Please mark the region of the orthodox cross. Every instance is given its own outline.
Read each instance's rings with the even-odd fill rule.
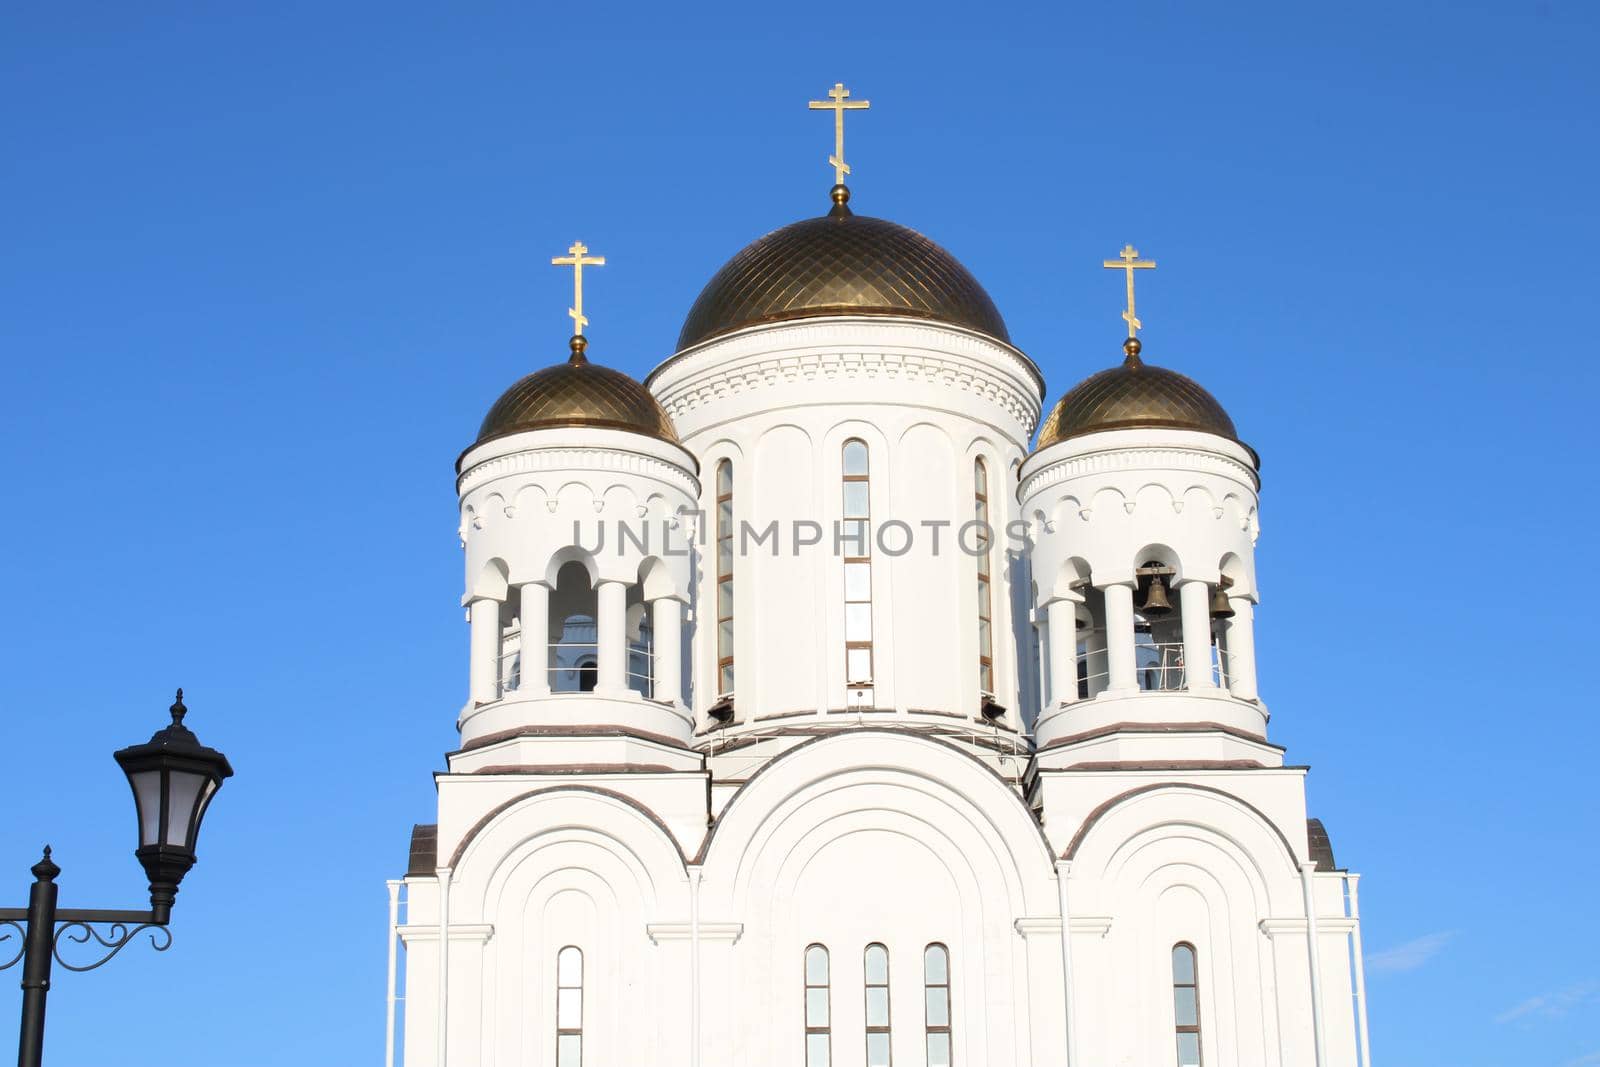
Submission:
[[[551,258],[552,265],[574,267],[574,298],[573,305],[569,310],[569,315],[575,322],[575,336],[583,336],[584,327],[590,322],[583,313],[583,295],[582,274],[584,266],[597,266],[605,264],[605,258],[600,256],[588,256],[589,249],[580,241],[575,241],[568,250],[568,255]]]
[[[850,92],[839,82],[827,94],[830,99],[826,101],[808,101],[811,110],[832,110],[835,114],[836,147],[834,154],[829,157],[829,163],[836,169],[836,184],[843,184],[845,178],[851,171],[844,159],[844,115],[846,110],[870,108],[870,102],[865,100],[849,100]]]
[[[1111,269],[1120,269],[1126,271],[1127,301],[1127,309],[1121,316],[1128,322],[1129,338],[1135,337],[1142,324],[1135,314],[1135,291],[1134,270],[1139,269],[1153,269],[1157,264],[1153,261],[1145,261],[1137,259],[1139,254],[1130,243],[1121,252],[1118,259],[1110,259],[1103,261],[1103,267]]]

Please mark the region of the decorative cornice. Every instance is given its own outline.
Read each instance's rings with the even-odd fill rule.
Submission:
[[[1308,927],[1307,919],[1302,918],[1269,918],[1261,920],[1258,925],[1261,932],[1269,937],[1276,937],[1280,935],[1295,935],[1303,938],[1307,933]],[[1358,920],[1348,917],[1330,917],[1318,916],[1319,934],[1348,934],[1357,928]]]
[[[654,943],[689,940],[694,934],[692,923],[684,921],[647,923],[646,932]],[[742,935],[744,924],[737,922],[700,922],[699,927],[700,941],[736,943]]]
[[[494,931],[493,924],[452,924],[449,928],[449,939],[452,943],[463,942],[485,944],[492,938]],[[439,926],[430,924],[398,926],[397,931],[403,942],[407,944],[439,940]]]
[[[815,380],[853,380],[924,381],[976,394],[1004,409],[1018,424],[1024,444],[1037,424],[1043,399],[1041,379],[1035,366],[1020,353],[979,335],[931,324],[868,322],[857,320],[793,323],[731,336],[675,357],[646,380],[674,420],[725,395],[754,389]]]
[[[1026,938],[1036,936],[1059,936],[1061,929],[1061,919],[1057,916],[1045,916],[1043,917],[1024,917],[1016,919],[1013,925],[1018,934]],[[1075,934],[1090,934],[1104,937],[1112,925],[1111,917],[1075,916],[1070,919],[1070,931]]]
[[[1192,448],[1150,446],[1114,448],[1066,456],[1059,460],[1047,463],[1026,474],[1019,490],[1019,499],[1024,501],[1053,485],[1082,476],[1130,471],[1182,471],[1223,477],[1237,482],[1255,492],[1259,484],[1258,476],[1247,465],[1221,453]]]
[[[584,471],[630,474],[655,480],[679,489],[692,499],[699,498],[699,483],[693,474],[683,468],[649,455],[600,446],[547,446],[534,447],[482,461],[462,472],[458,479],[458,493],[464,497],[483,484],[502,478],[525,474]]]

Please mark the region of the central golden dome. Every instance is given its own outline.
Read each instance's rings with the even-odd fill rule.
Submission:
[[[826,216],[803,220],[770,233],[745,247],[710,280],[691,308],[678,339],[679,351],[710,338],[747,326],[814,316],[845,314],[892,315],[930,319],[972,329],[1009,344],[1009,335],[1000,313],[981,285],[949,252],[916,231],[886,220],[856,215],[847,207],[848,189],[834,187],[834,207]]]

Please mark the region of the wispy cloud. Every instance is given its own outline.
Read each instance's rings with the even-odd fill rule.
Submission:
[[[1567,1061],[1562,1067],[1594,1067],[1594,1065],[1600,1065],[1600,1051],[1598,1051]]]
[[[1494,1017],[1496,1023],[1502,1024],[1535,1018],[1559,1019],[1565,1016],[1575,1008],[1593,1002],[1600,1002],[1600,982],[1586,980],[1553,992],[1530,997]],[[1600,1063],[1600,1052],[1573,1062],[1577,1064]]]
[[[1379,952],[1367,955],[1365,962],[1368,970],[1383,973],[1397,973],[1411,971],[1421,967],[1445,948],[1456,935],[1456,931],[1442,931],[1429,934]]]

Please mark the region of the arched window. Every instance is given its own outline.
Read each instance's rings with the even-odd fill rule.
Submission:
[[[557,956],[556,1041],[555,1067],[581,1067],[583,1036],[583,959],[581,950],[573,946],[561,948]]]
[[[1200,1067],[1202,1062],[1198,998],[1198,981],[1195,947],[1187,943],[1178,943],[1172,950],[1173,989],[1177,1055],[1176,1060],[1178,1067]]]
[[[734,621],[733,542],[734,535],[732,461],[725,459],[718,464],[716,475],[716,527],[717,549],[716,553],[717,611],[717,694],[720,699],[732,696],[734,689]]]
[[[806,949],[804,959],[805,1037],[805,1067],[830,1067],[831,1055],[831,1031],[829,993],[829,953],[824,946],[813,944]]]
[[[844,442],[842,454],[843,496],[843,519],[837,543],[843,551],[845,638],[847,705],[851,707],[872,707],[874,702],[873,677],[871,542],[869,461],[867,444],[859,438]]]
[[[927,1067],[952,1067],[950,1004],[950,973],[948,948],[941,944],[935,943],[927,946],[925,953],[925,979],[926,1053]]]
[[[994,693],[994,679],[992,637],[992,596],[991,581],[992,525],[990,517],[988,480],[986,466],[982,458],[975,460],[974,472],[975,482],[974,519],[978,525],[976,539],[978,592],[978,658],[980,697],[992,697]]]
[[[884,945],[875,943],[867,946],[864,954],[866,1067],[890,1067],[891,1057],[889,978],[889,964],[888,951]]]

